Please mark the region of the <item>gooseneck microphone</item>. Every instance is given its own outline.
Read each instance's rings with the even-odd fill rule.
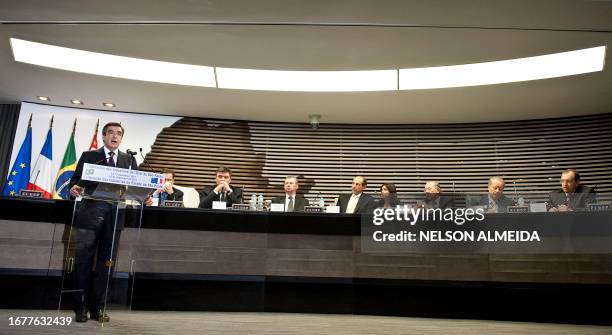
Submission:
[[[156,173],[160,173],[154,169],[153,168],[146,160],[143,154],[143,149],[141,148],[139,148],[140,155],[143,160],[143,165],[146,165],[148,171]],[[130,151],[131,150],[127,150],[128,154],[131,154]],[[134,154],[136,154],[135,151]]]

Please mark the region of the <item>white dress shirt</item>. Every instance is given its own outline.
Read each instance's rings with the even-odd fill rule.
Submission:
[[[350,199],[347,205],[346,211],[345,213],[353,214],[354,212],[360,197],[362,193],[358,194],[359,195],[352,194]]]

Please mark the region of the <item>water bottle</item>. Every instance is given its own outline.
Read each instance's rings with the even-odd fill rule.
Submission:
[[[322,195],[320,193],[319,198],[319,207],[325,207],[325,203]]]
[[[259,211],[263,211],[263,194],[259,194],[257,201],[257,210]]]
[[[250,207],[252,210],[256,210],[256,204],[257,198],[255,193],[252,193],[252,195],[249,202]]]

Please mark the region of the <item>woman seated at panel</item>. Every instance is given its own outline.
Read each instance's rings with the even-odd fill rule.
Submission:
[[[378,199],[375,207],[394,208],[401,204],[397,196],[397,190],[396,186],[392,183],[383,183],[380,187],[379,191],[380,195],[380,199]]]

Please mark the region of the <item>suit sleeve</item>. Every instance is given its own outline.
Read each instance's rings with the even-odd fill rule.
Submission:
[[[345,213],[348,203],[348,201],[345,201],[347,197],[343,194],[339,196],[337,205],[340,207],[340,213]]]
[[[200,194],[200,203],[199,208],[204,208],[211,209],[212,207],[212,203],[217,195],[214,193],[213,188],[206,186],[208,187],[204,187],[203,191]]]
[[[360,213],[365,213],[365,214],[374,212],[373,211],[375,206],[375,202],[373,197],[369,196],[363,207],[360,211]]]
[[[551,191],[549,194],[548,206],[551,207],[556,207],[559,205],[556,200],[557,197],[556,196],[557,193],[555,191]]]
[[[82,175],[83,168],[85,161],[85,154],[82,154],[77,164],[75,171],[70,180],[69,187],[69,189],[73,187],[75,185],[80,182]]]
[[[243,192],[242,194],[242,189],[235,187],[233,189],[232,187],[232,192],[227,196],[229,200],[229,205],[236,204],[241,204],[243,200],[242,198]]]
[[[176,201],[183,201],[183,196],[184,196],[183,192],[175,188],[173,188],[173,193],[170,197],[169,195],[169,200]]]
[[[307,199],[301,196],[297,196],[295,197],[294,208],[294,212],[303,212],[304,210],[304,208],[307,204]],[[281,201],[278,202],[283,204],[285,203],[285,199],[286,198],[282,197],[277,198]]]
[[[596,190],[593,188],[589,188],[589,190],[586,196],[584,204],[585,206],[592,203],[596,203]]]

